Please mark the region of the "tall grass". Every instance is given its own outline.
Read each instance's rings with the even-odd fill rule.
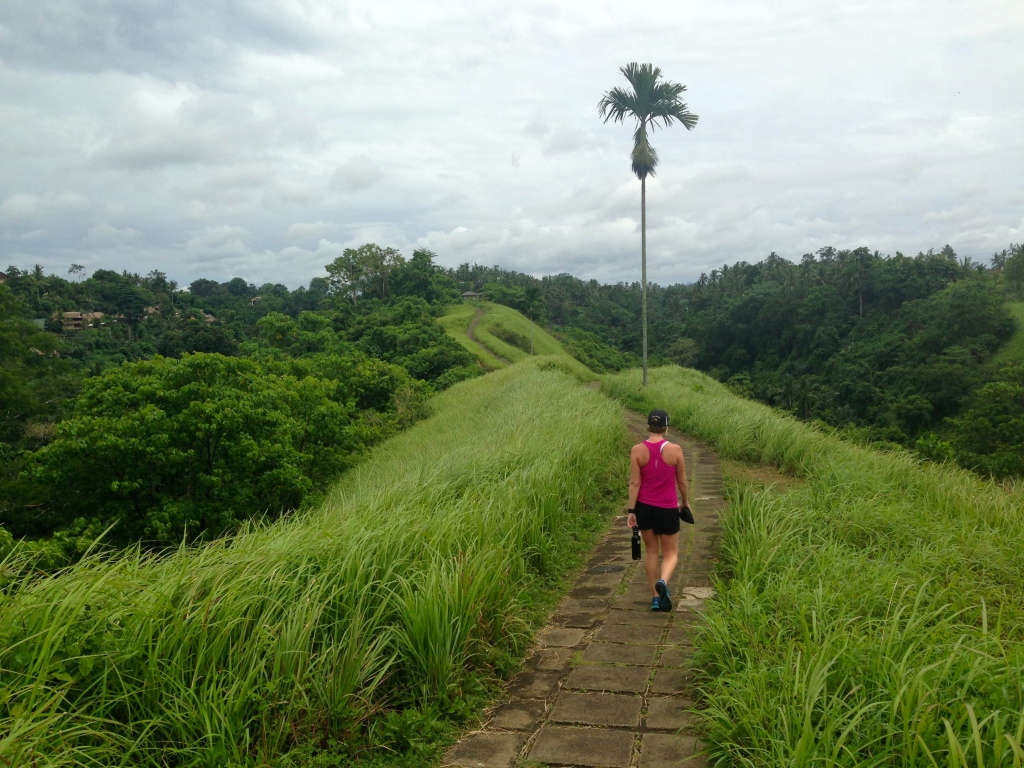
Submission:
[[[104,766],[117,765],[186,766],[262,765],[296,744],[316,742],[372,747],[374,724],[387,710],[456,701],[473,674],[485,673],[506,655],[521,653],[528,638],[523,595],[560,573],[579,533],[598,522],[596,510],[618,469],[616,459],[625,436],[617,406],[540,359],[454,386],[434,400],[435,415],[375,450],[370,459],[341,479],[320,511],[194,549],[184,548],[160,557],[134,552],[111,558],[91,557],[57,575],[31,575],[15,555],[2,565],[11,580],[0,604],[0,765]]]
[[[448,316],[464,318],[465,312],[462,307],[471,306],[474,313],[478,307],[484,314],[474,332],[474,338],[489,351],[510,362],[516,362],[530,357],[528,348],[525,350],[513,345],[498,337],[494,332],[497,327],[502,327],[526,339],[532,338],[534,355],[552,355],[572,359],[564,350],[560,342],[519,312],[511,308],[490,302],[481,301],[468,305],[461,305],[449,311]],[[473,314],[469,314],[465,324],[461,326],[463,336]],[[456,328],[454,321],[448,321],[453,324],[445,328]]]
[[[724,522],[724,572],[698,647],[707,705],[703,717],[718,765],[779,766],[1021,766],[1024,729],[1024,505],[1022,499],[957,468],[922,462],[904,452],[881,452],[851,445],[756,403],[736,397],[718,383],[694,371],[666,367],[653,372],[645,392],[635,371],[605,378],[607,390],[638,409],[665,408],[680,428],[712,443],[725,457],[773,465],[807,481],[784,490],[734,486]]]
[[[445,314],[437,320],[449,335],[477,358],[479,363],[487,371],[492,371],[505,367],[506,363],[502,362],[491,352],[477,341],[468,336],[468,330],[475,314],[477,307],[475,302],[451,305],[446,309]]]
[[[1003,347],[991,359],[988,364],[989,369],[995,370],[1003,366],[1024,364],[1024,301],[1006,302],[1006,307],[1015,321],[1016,328],[1012,336]]]

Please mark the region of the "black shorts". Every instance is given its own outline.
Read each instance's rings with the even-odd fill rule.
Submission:
[[[634,509],[639,530],[653,529],[654,533],[660,535],[671,535],[680,532],[680,516],[678,507],[667,508],[657,507],[638,501],[636,501]]]

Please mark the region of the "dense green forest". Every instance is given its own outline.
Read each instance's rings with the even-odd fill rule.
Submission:
[[[1024,247],[1014,245],[993,256],[989,265],[958,258],[950,246],[911,257],[898,253],[891,258],[865,248],[844,251],[826,247],[795,264],[773,253],[761,262],[726,265],[690,285],[650,286],[650,346],[653,363],[670,362],[705,370],[737,392],[810,420],[819,420],[860,441],[893,443],[913,448],[932,459],[949,460],[998,478],[1024,474],[1024,358],[1010,354],[994,355],[1016,331],[1009,300],[1024,298]],[[533,310],[561,333],[568,349],[597,370],[636,364],[641,342],[639,284],[604,285],[565,274],[540,279],[495,267],[464,265],[450,273],[463,290],[478,290],[493,300],[528,312],[533,308],[527,292],[539,289],[543,307]],[[613,360],[609,348],[626,359]]]
[[[138,541],[158,547],[219,535],[258,515],[272,518],[300,506],[375,444],[421,417],[428,396],[480,371],[475,360],[435,320],[459,295],[454,283],[424,250],[406,260],[396,251],[369,245],[350,250],[326,267],[328,275],[296,290],[269,284],[257,287],[237,278],[222,284],[201,278],[182,290],[158,271],[145,276],[101,270],[79,280],[10,268],[0,291],[0,465],[0,552],[11,545],[11,537],[44,540],[43,559],[53,565],[80,554],[102,533],[107,543],[119,546]]]
[[[68,278],[9,267],[0,295],[0,553],[22,536],[37,542],[46,565],[77,557],[99,536],[115,547],[139,541],[157,547],[221,535],[256,515],[272,518],[308,503],[375,444],[421,417],[429,396],[483,368],[436,320],[467,289],[519,311],[556,333],[567,350],[598,374],[620,370],[640,362],[639,284],[604,285],[564,274],[541,279],[496,267],[440,268],[429,251],[417,251],[407,260],[395,249],[368,244],[340,256],[306,287],[199,279],[182,288],[157,270],[145,276],[72,267]],[[993,478],[1024,477],[1024,356],[1016,329],[1024,286],[1024,249],[1014,244],[983,265],[959,258],[949,247],[912,256],[825,248],[794,263],[772,254],[759,263],[724,266],[690,285],[651,286],[651,361],[672,362],[704,370],[742,394],[863,441],[899,444],[935,460],[952,460]]]

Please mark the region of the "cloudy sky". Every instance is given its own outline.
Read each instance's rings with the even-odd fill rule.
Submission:
[[[444,264],[496,264],[538,275],[566,272],[607,282],[639,279],[639,183],[629,170],[630,127],[599,121],[595,106],[605,89],[625,83],[617,69],[629,61],[654,62],[667,78],[687,85],[686,102],[701,119],[692,132],[677,126],[653,136],[662,164],[648,187],[649,270],[655,283],[688,282],[722,263],[759,260],[772,251],[792,260],[826,245],[913,253],[946,244],[978,261],[1024,237],[1024,4],[1017,0],[930,0],[662,2],[430,0],[0,0],[0,268],[9,264],[65,274],[71,263],[139,272],[161,269],[184,284],[198,277],[304,284],[344,249],[370,241],[410,251],[429,246]]]

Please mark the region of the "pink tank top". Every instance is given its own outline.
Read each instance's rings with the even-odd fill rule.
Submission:
[[[648,462],[640,468],[641,480],[638,501],[653,506],[663,508],[670,508],[679,506],[676,492],[676,467],[665,462],[662,457],[662,451],[668,444],[667,440],[654,443],[646,440],[642,443],[648,448],[650,457]]]

